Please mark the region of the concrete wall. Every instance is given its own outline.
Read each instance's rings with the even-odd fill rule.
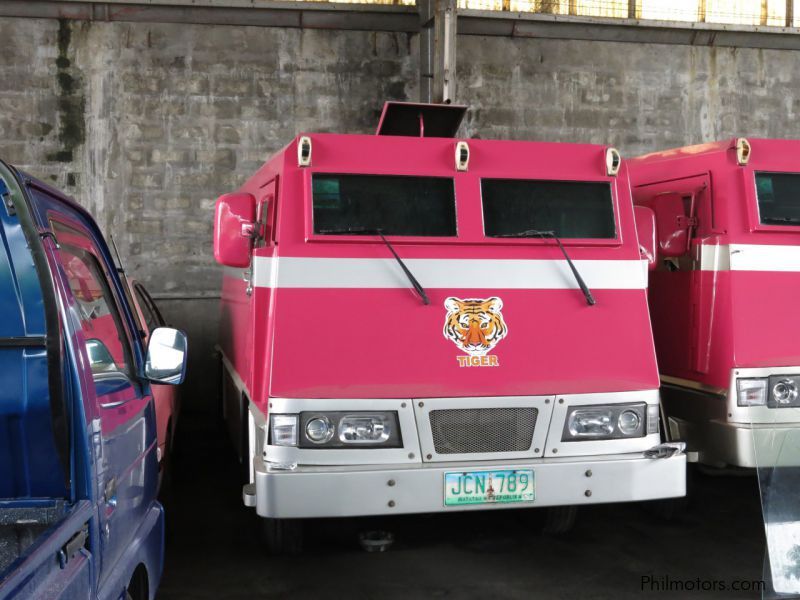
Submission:
[[[211,253],[213,200],[222,192],[231,191],[269,155],[301,131],[372,132],[384,99],[418,99],[418,41],[415,35],[370,32],[6,19],[0,21],[0,156],[71,193],[94,213],[105,232],[113,234],[129,269],[157,295],[169,320],[190,332],[192,348],[188,394],[209,399],[207,382],[216,327],[219,274]],[[800,99],[800,70],[796,52],[785,51],[461,36],[458,43],[458,98],[473,107],[464,130],[466,136],[612,143],[628,156],[655,149],[738,135],[800,137],[794,113]]]

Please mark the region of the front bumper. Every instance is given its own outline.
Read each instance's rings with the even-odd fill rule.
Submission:
[[[468,510],[573,505],[651,500],[684,496],[686,459],[684,453],[663,459],[646,458],[641,452],[628,454],[507,461],[494,461],[355,466],[304,466],[291,470],[272,470],[258,456],[254,461],[254,483],[245,487],[245,503],[255,507],[259,516],[273,518],[309,518],[445,512]],[[535,501],[527,503],[444,506],[444,473],[456,471],[533,468],[536,480]]]
[[[695,436],[699,436],[702,443],[701,460],[706,463],[723,463],[744,468],[800,466],[800,423],[778,424],[747,424],[711,421],[700,431],[695,431]],[[689,446],[693,445],[692,440],[688,438]]]

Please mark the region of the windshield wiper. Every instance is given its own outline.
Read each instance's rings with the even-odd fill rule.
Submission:
[[[343,234],[366,235],[378,235],[391,252],[416,292],[420,297],[424,305],[429,305],[430,301],[424,289],[405,264],[392,245],[384,235],[381,229],[371,229],[360,227],[337,228],[318,230],[317,233],[324,234]]]
[[[570,268],[577,283],[582,291],[588,305],[591,306],[597,304],[589,289],[568,254],[560,239],[555,235],[554,231],[545,231],[529,229],[523,231],[506,234],[500,234],[493,237],[512,238],[541,237],[549,237],[556,241]]]
[[[763,217],[762,222],[768,223],[770,222],[777,223],[800,224],[800,218],[784,217]]]

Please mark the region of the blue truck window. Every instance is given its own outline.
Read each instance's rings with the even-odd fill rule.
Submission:
[[[87,353],[98,396],[106,396],[130,390],[135,373],[129,341],[119,312],[100,263],[92,252],[77,245],[78,232],[54,222],[53,227],[60,242],[59,257],[71,289],[85,339]],[[127,394],[113,400],[125,401]],[[76,240],[75,246],[64,240]]]

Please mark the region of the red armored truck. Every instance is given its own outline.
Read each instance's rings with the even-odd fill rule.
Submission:
[[[215,219],[215,257],[223,266],[221,351],[224,415],[249,479],[242,496],[261,515],[268,544],[275,552],[298,549],[303,518],[442,512],[509,507],[550,507],[562,526],[571,522],[576,505],[674,498],[685,494],[685,457],[678,446],[662,446],[659,430],[659,383],[646,297],[648,261],[640,254],[635,217],[638,213],[644,247],[654,241],[652,211],[633,208],[625,165],[614,148],[592,145],[455,139],[465,107],[387,103],[376,135],[305,134],[291,141],[235,192],[218,198]]]
[[[785,435],[800,427],[800,324],[795,313],[800,283],[800,141],[740,138],[654,153],[629,162],[635,205],[653,209],[657,224],[657,268],[650,273],[649,301],[670,437],[683,439],[703,464],[748,467],[800,464],[796,444],[787,444]]]

